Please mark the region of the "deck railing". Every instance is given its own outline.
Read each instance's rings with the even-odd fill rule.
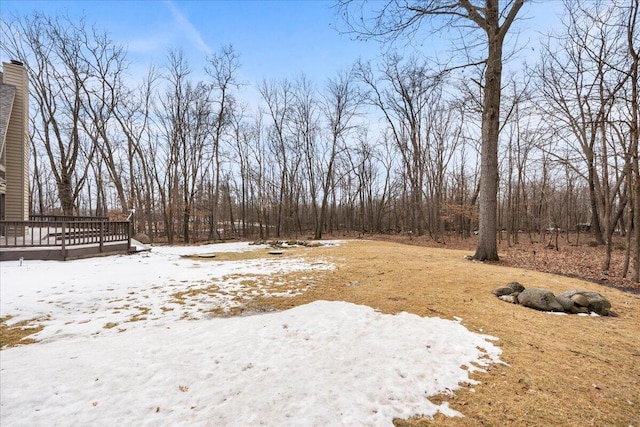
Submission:
[[[88,221],[92,222],[99,221],[107,221],[110,219],[105,216],[81,216],[59,215],[49,215],[33,214],[28,217],[30,221],[50,222],[61,221],[72,221],[76,222],[81,221]]]
[[[85,219],[78,220],[67,221],[36,220],[28,221],[0,221],[0,248],[16,248],[21,247],[30,248],[53,247],[59,248],[64,252],[68,247],[86,245],[98,245],[101,253],[105,244],[120,242],[127,242],[130,247],[131,239],[130,222],[126,221],[89,220]]]

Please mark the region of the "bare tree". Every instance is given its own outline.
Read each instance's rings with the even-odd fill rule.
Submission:
[[[428,194],[430,202],[429,217],[429,232],[435,241],[444,241],[444,208],[447,191],[447,176],[450,164],[461,142],[462,136],[462,123],[463,119],[453,107],[451,102],[445,102],[442,98],[442,88],[440,87],[435,90],[431,99],[429,113],[427,117],[427,129],[429,133],[428,138],[430,142],[425,163],[428,177]]]
[[[591,210],[591,222],[597,243],[607,245],[602,267],[603,271],[609,271],[614,233],[628,203],[628,192],[624,186],[629,184],[628,174],[633,174],[637,166],[637,144],[634,140],[637,136],[638,109],[637,96],[637,52],[634,47],[638,37],[635,28],[637,5],[632,1],[631,6],[622,8],[614,3],[603,2],[581,5],[571,2],[565,2],[566,18],[561,33],[553,35],[558,47],[545,49],[539,72],[544,103],[540,104],[545,112],[550,127],[556,136],[556,144],[565,144],[583,160],[578,162],[570,156],[560,157],[566,151],[553,146],[549,154],[572,168],[586,180],[589,189]]]
[[[127,91],[114,110],[114,116],[119,125],[119,129],[126,141],[126,155],[129,175],[128,180],[129,187],[128,192],[129,198],[133,199],[132,204],[141,215],[134,215],[134,231],[136,228],[136,220],[140,218],[144,220],[146,232],[152,237],[155,190],[152,176],[157,158],[145,150],[144,138],[151,139],[150,134],[151,117],[156,83],[160,79],[155,67],[150,67],[140,86],[133,91]]]
[[[165,96],[161,99],[163,110],[161,116],[164,129],[164,137],[168,147],[169,163],[172,167],[169,171],[170,175],[167,182],[170,190],[170,209],[181,210],[182,235],[185,242],[190,242],[190,227],[196,195],[200,189],[199,183],[203,170],[208,166],[209,158],[206,154],[206,149],[213,136],[212,124],[219,120],[219,114],[215,119],[212,104],[211,86],[199,82],[194,84],[189,78],[191,70],[182,52],[171,50],[168,57],[169,61],[167,80],[169,84]]]
[[[563,138],[570,145],[577,141],[576,151],[581,152],[586,166],[586,178],[590,188],[592,216],[592,227],[598,244],[604,244],[598,199],[601,183],[598,171],[598,147],[607,111],[612,105],[611,101],[615,95],[608,86],[609,81],[604,78],[609,75],[610,68],[607,64],[605,56],[611,54],[613,47],[607,38],[606,29],[598,30],[593,21],[583,21],[574,5],[566,3],[568,14],[564,29],[567,33],[560,36],[561,47],[555,49],[548,46],[545,51],[539,69],[541,84],[541,90],[545,103],[542,107],[550,121],[550,125],[560,137],[570,135],[569,139]],[[552,156],[557,149],[550,150]],[[594,49],[590,50],[593,42]]]
[[[640,59],[640,49],[639,30],[640,24],[638,20],[640,13],[640,0],[630,0],[625,31],[628,52],[631,59],[628,73],[630,89],[628,99],[629,113],[629,128],[630,148],[629,153],[632,166],[632,178],[630,187],[633,203],[633,225],[635,245],[633,260],[632,280],[640,283],[640,178],[639,155],[640,127],[640,79],[639,75]]]
[[[269,160],[271,172],[278,175],[277,180],[274,184],[278,187],[277,193],[273,199],[273,203],[266,201],[269,197],[266,193],[266,188],[262,187],[263,218],[267,214],[266,208],[268,203],[275,210],[275,228],[276,236],[280,236],[283,229],[288,231],[290,220],[293,191],[289,177],[295,177],[299,164],[297,154],[290,149],[292,139],[288,129],[290,123],[294,98],[292,83],[286,79],[281,81],[263,81],[258,88],[266,105],[269,122],[266,134],[273,157]]]
[[[212,100],[213,104],[212,131],[212,152],[214,186],[213,196],[211,202],[209,239],[213,238],[217,234],[218,206],[220,187],[221,159],[220,153],[223,136],[229,127],[235,104],[235,99],[232,93],[233,87],[238,87],[237,74],[240,66],[238,54],[233,47],[229,45],[221,48],[219,52],[213,54],[207,58],[208,64],[206,71],[211,79]]]
[[[397,55],[389,55],[381,69],[382,78],[376,78],[369,64],[359,63],[356,67],[356,73],[367,89],[367,99],[369,104],[374,106],[382,113],[390,137],[396,145],[401,156],[408,190],[410,230],[418,235],[424,234],[426,222],[424,199],[424,190],[432,136],[431,127],[434,123],[429,117],[436,109],[431,110],[432,104],[436,102],[441,81],[440,75],[433,75],[425,62],[413,58],[405,62]]]
[[[321,170],[321,146],[319,112],[319,104],[315,87],[311,81],[306,75],[302,74],[296,78],[293,87],[293,101],[291,105],[291,116],[288,124],[292,137],[290,148],[295,156],[299,156],[303,163],[304,182],[302,184],[307,190],[303,196],[303,204],[309,203],[311,209],[311,218],[317,234],[319,216],[318,207],[318,200],[320,188]],[[292,180],[289,185],[295,195],[296,183]],[[297,218],[301,214],[309,215],[309,212],[302,212],[295,208]],[[298,176],[297,182],[300,186],[302,176]],[[297,204],[300,198],[293,196]],[[304,197],[308,194],[308,200]]]
[[[235,109],[234,114],[230,117],[231,137],[233,143],[231,148],[233,152],[237,157],[237,165],[239,169],[240,179],[239,197],[240,223],[242,231],[242,237],[248,237],[250,229],[248,219],[248,206],[251,181],[250,172],[251,150],[251,144],[256,136],[255,128],[248,124],[245,120],[245,112],[243,107]]]
[[[24,16],[14,16],[10,22],[2,23],[1,47],[8,54],[24,63],[29,72],[31,94],[35,103],[34,122],[36,145],[44,147],[56,184],[62,212],[71,216],[77,209],[76,202],[86,181],[92,158],[96,152],[95,147],[82,125],[89,97],[95,100],[95,94],[89,94],[84,90],[95,81],[95,69],[107,66],[108,56],[92,55],[92,51],[121,51],[104,34],[88,31],[84,19],[74,20],[63,17],[49,17],[39,13]]]
[[[328,129],[328,143],[320,160],[324,163],[322,176],[320,177],[321,183],[322,197],[314,234],[314,238],[318,239],[322,237],[323,229],[326,225],[329,196],[335,181],[334,177],[338,155],[346,150],[346,139],[354,127],[353,121],[361,101],[360,94],[355,85],[352,73],[339,73],[336,77],[328,80],[323,98],[322,108]]]
[[[92,78],[84,82],[82,89],[85,95],[85,101],[83,105],[83,113],[84,119],[79,122],[104,164],[117,193],[120,209],[124,212],[131,208],[129,200],[132,195],[127,196],[125,186],[128,174],[123,169],[123,159],[118,156],[123,153],[119,138],[120,134],[113,129],[114,125],[118,125],[114,114],[116,110],[124,101],[127,90],[122,80],[122,76],[126,69],[125,51],[122,47],[114,44],[107,38],[106,34],[98,33],[94,30],[92,34],[94,43],[86,46],[87,53],[86,58],[88,72]],[[101,186],[105,184],[99,176]]]
[[[352,11],[353,0],[338,0],[339,9],[343,11],[352,30],[365,37],[379,37],[396,38],[404,34],[417,31],[423,20],[442,18],[453,24],[464,22],[471,24],[483,34],[487,50],[486,57],[483,61],[485,65],[483,88],[481,171],[480,220],[478,245],[473,258],[480,260],[498,260],[496,234],[497,230],[498,140],[500,125],[500,106],[504,40],[525,0],[510,0],[501,5],[499,0],[485,0],[474,4],[471,0],[447,1],[412,1],[390,0],[384,2],[370,18],[359,21]],[[469,34],[475,33],[469,29]]]
[[[164,140],[166,170],[164,176],[165,181],[162,186],[166,188],[168,197],[163,202],[165,213],[165,228],[170,244],[174,238],[174,223],[181,204],[180,197],[180,174],[187,185],[189,181],[189,176],[195,169],[191,163],[189,134],[188,126],[189,112],[193,87],[188,77],[191,71],[182,51],[176,50],[170,50],[168,54],[167,77],[167,88],[164,96],[160,96],[160,108],[157,113],[162,124],[162,136]],[[186,202],[183,206],[183,226],[188,228],[188,219],[190,215],[189,206]],[[188,197],[188,188],[183,189],[184,197]]]

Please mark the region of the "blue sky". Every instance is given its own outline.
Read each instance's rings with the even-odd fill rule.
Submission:
[[[358,42],[340,34],[331,27],[336,19],[330,1],[20,1],[2,0],[1,13],[5,18],[13,12],[22,13],[36,10],[50,14],[67,13],[73,18],[86,14],[87,21],[107,30],[113,40],[128,46],[129,56],[135,67],[146,68],[149,63],[163,64],[169,47],[182,47],[194,69],[203,65],[207,54],[216,51],[223,45],[232,44],[240,56],[243,77],[251,83],[267,78],[290,77],[303,72],[314,78],[324,79],[351,65],[358,56],[373,58],[379,53],[379,45],[374,42]]]
[[[365,60],[378,58],[382,51],[380,44],[374,41],[365,42],[352,40],[350,36],[338,33],[334,28],[338,19],[332,7],[335,2],[318,0],[190,1],[24,1],[2,0],[0,11],[5,20],[13,13],[23,14],[35,10],[49,14],[66,13],[72,18],[85,15],[88,23],[107,30],[115,41],[128,47],[132,73],[144,73],[150,63],[163,66],[169,47],[181,47],[195,72],[203,67],[206,55],[228,44],[232,44],[240,55],[241,69],[241,80],[247,83],[256,83],[265,78],[291,78],[303,72],[319,84],[339,71],[348,68],[359,56]],[[546,31],[557,19],[557,10],[562,6],[559,1],[546,0],[524,7],[522,15],[529,18],[518,24],[519,29],[524,31],[522,37],[528,40],[537,38],[537,31]],[[426,50],[448,44],[445,39],[436,39],[423,44],[419,49]],[[2,55],[2,60],[10,59]]]

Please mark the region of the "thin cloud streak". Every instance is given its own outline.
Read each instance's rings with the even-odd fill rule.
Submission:
[[[208,55],[213,52],[205,42],[199,32],[195,27],[176,6],[173,1],[166,1],[165,3],[171,12],[173,17],[177,23],[189,40],[201,50],[205,52]]]

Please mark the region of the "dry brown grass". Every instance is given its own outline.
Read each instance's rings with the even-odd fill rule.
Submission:
[[[625,241],[623,237],[614,236],[614,249],[611,254],[611,262],[609,270],[605,272],[602,268],[606,249],[604,245],[592,246],[593,241],[587,236],[581,235],[580,240],[575,233],[570,233],[568,237],[564,234],[558,241],[558,247],[555,246],[555,239],[552,239],[552,246],[548,246],[550,235],[544,236],[544,240],[540,241],[537,234],[531,242],[527,235],[521,235],[520,243],[509,245],[504,239],[498,243],[498,249],[500,253],[499,265],[551,273],[572,277],[640,294],[640,283],[631,281],[630,274],[623,278],[624,264],[624,249]],[[368,236],[367,238],[413,245],[441,248],[466,250],[471,254],[475,252],[477,245],[477,239],[473,238],[462,239],[454,237],[447,238],[445,242],[441,240],[435,241],[426,235],[418,237],[396,234],[378,234]]]
[[[19,345],[30,344],[37,341],[27,337],[42,330],[44,326],[35,324],[34,321],[24,321],[9,325],[9,322],[13,316],[4,316],[0,318],[0,348],[7,348]]]
[[[496,366],[489,373],[473,375],[483,384],[459,389],[452,397],[440,396],[433,400],[449,401],[451,406],[464,414],[465,418],[447,418],[439,415],[434,419],[396,420],[397,426],[487,426],[498,425],[535,426],[639,426],[640,419],[640,296],[574,279],[531,271],[466,261],[462,257],[469,252],[409,246],[386,242],[354,241],[338,247],[318,248],[305,256],[313,257],[321,255],[334,261],[337,267],[334,271],[318,273],[324,284],[292,298],[264,298],[254,304],[265,309],[284,309],[320,299],[346,301],[370,306],[387,313],[409,312],[424,316],[437,316],[450,319],[457,315],[468,329],[499,337],[498,345],[503,349],[502,359],[509,366]],[[614,317],[555,316],[499,301],[491,293],[491,289],[515,280],[529,287],[545,287],[557,293],[576,288],[600,292],[611,301]]]

